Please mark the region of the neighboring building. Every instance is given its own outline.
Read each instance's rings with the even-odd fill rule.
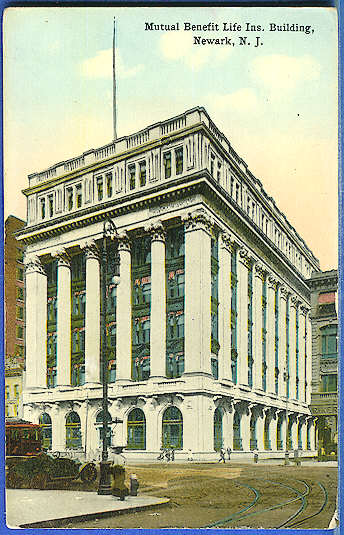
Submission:
[[[5,233],[4,256],[5,263],[4,270],[5,320],[5,416],[21,416],[21,402],[22,380],[25,358],[25,296],[24,273],[25,271],[23,262],[24,252],[24,248],[23,243],[16,240],[15,233],[25,226],[25,221],[11,215],[5,220]]]
[[[336,270],[321,272],[315,272],[308,282],[311,292],[312,353],[312,385],[311,408],[312,414],[316,416],[317,439],[319,451],[324,450],[327,455],[333,452],[337,453],[338,437],[338,396],[337,392],[338,362],[338,323],[337,308],[338,274]]]
[[[127,457],[155,458],[161,447],[175,447],[177,458],[185,458],[191,449],[194,459],[214,459],[220,446],[230,446],[235,454],[250,455],[255,448],[270,456],[283,455],[284,450],[298,448],[310,455],[315,453],[313,418],[310,411],[311,391],[311,354],[310,293],[306,280],[320,267],[318,261],[214,123],[203,108],[195,108],[170,119],[29,176],[29,187],[24,191],[28,202],[28,224],[19,237],[26,246],[27,327],[26,386],[24,393],[24,418],[42,423],[53,450],[73,449],[91,454],[100,446],[101,401],[100,340],[100,266],[99,255],[106,218],[112,218],[120,237],[108,243],[106,287],[106,325],[110,416],[124,422],[112,426],[111,444],[127,443]],[[120,281],[117,287],[113,279],[117,255],[120,261]]]

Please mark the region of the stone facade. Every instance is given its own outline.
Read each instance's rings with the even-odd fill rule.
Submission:
[[[316,416],[317,446],[320,452],[326,454],[337,453],[338,437],[338,399],[337,388],[338,366],[338,325],[337,306],[338,274],[336,270],[321,272],[315,272],[308,282],[311,292],[312,353],[312,385],[311,408],[312,414]]]
[[[89,457],[99,451],[101,411],[101,324],[105,320],[110,417],[122,421],[111,425],[111,444],[127,444],[126,456],[136,458],[156,458],[161,447],[175,447],[177,458],[186,458],[190,449],[194,459],[214,459],[220,446],[230,447],[236,455],[251,455],[255,448],[269,456],[283,455],[284,449],[302,449],[308,455],[314,454],[314,421],[309,408],[311,397],[311,354],[310,293],[306,281],[320,267],[317,260],[221,132],[217,129],[203,108],[195,108],[183,114],[71,160],[29,176],[29,188],[24,191],[28,201],[28,223],[20,238],[26,244],[27,328],[27,368],[24,398],[24,416],[34,422],[42,421],[52,449],[82,451]],[[106,218],[111,218],[118,232],[107,239],[107,262],[104,268],[106,303],[102,308],[101,285],[101,254],[103,250]],[[120,266],[119,281],[114,278],[116,261]]]

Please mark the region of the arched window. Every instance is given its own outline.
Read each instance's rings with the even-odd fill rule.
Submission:
[[[214,449],[215,451],[219,451],[223,446],[223,432],[222,425],[223,413],[221,408],[217,407],[214,413]]]
[[[41,428],[42,438],[42,447],[45,449],[50,450],[52,446],[52,424],[50,416],[46,413],[42,413],[39,418],[39,424]]]
[[[102,448],[103,434],[103,410],[102,410],[97,414],[96,419],[96,425],[98,432],[99,443],[99,447]],[[108,424],[107,435],[107,446],[111,445],[112,434],[111,429],[111,423],[112,419],[110,414],[111,413],[107,412],[107,420]]]
[[[69,413],[66,419],[66,449],[81,449],[82,445],[81,434],[81,424],[80,419],[77,413],[73,411]]]
[[[183,445],[183,423],[181,411],[177,407],[171,406],[166,409],[163,415],[162,424],[162,447],[167,448],[182,449]]]
[[[250,450],[252,451],[256,449],[257,449],[256,429],[256,417],[253,415],[252,414],[250,421]]]
[[[271,449],[270,434],[270,420],[266,415],[264,425],[264,448],[265,450],[269,450]]]
[[[233,421],[233,449],[236,450],[242,450],[242,444],[240,424],[240,415],[237,410],[236,412],[235,410]]]
[[[135,408],[129,413],[127,423],[127,449],[138,449],[142,450],[146,449],[146,422],[144,413],[140,408]]]

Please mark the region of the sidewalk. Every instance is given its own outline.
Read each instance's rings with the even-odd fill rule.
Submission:
[[[6,523],[9,528],[30,527],[44,527],[44,524],[52,521],[57,522],[63,520],[67,520],[97,517],[109,515],[126,513],[161,505],[168,503],[169,499],[143,495],[135,496],[129,496],[123,501],[116,497],[111,496],[100,496],[94,492],[51,490],[17,489],[6,489]]]

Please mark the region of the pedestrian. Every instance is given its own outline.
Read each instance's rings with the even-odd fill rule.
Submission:
[[[173,461],[175,460],[175,452],[174,448],[171,448],[170,453],[170,460]]]
[[[231,455],[231,451],[232,451],[230,447],[228,445],[227,450],[228,461],[230,461]]]
[[[222,462],[225,463],[225,452],[224,448],[221,448],[220,451],[220,458],[218,462],[224,461]]]
[[[258,463],[258,450],[256,449],[255,448],[253,452],[254,458],[254,463]]]
[[[166,461],[169,462],[170,460],[170,450],[168,449],[166,449],[165,454]]]

